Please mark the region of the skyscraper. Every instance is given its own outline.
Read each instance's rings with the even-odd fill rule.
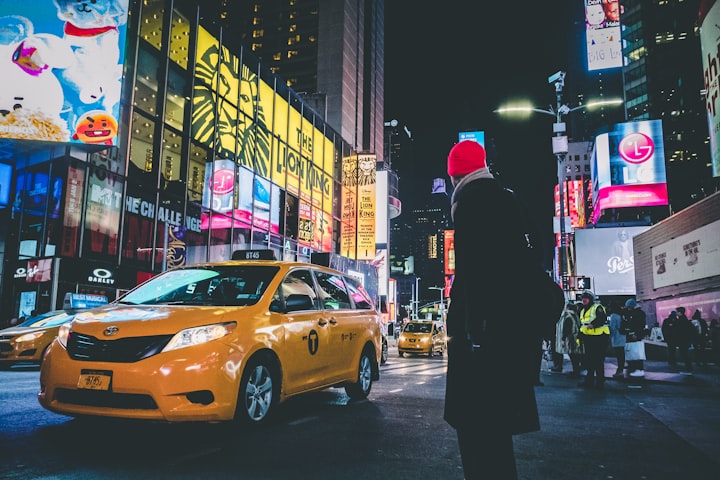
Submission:
[[[242,43],[249,48],[309,104],[359,152],[383,152],[384,102],[384,0],[311,0],[302,2],[282,0],[225,1],[225,21],[239,27]]]

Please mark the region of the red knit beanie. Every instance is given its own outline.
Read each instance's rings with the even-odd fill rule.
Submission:
[[[447,170],[449,176],[460,176],[468,174],[478,169],[486,167],[486,153],[484,147],[476,141],[472,140],[463,140],[455,145],[449,152]]]

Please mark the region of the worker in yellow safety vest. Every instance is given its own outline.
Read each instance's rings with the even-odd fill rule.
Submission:
[[[582,387],[602,389],[605,381],[604,368],[605,355],[609,344],[610,332],[604,307],[597,301],[593,292],[586,290],[581,297],[582,305],[580,309],[581,326],[580,331],[580,338],[585,347],[585,365],[587,372],[585,380],[578,385]]]

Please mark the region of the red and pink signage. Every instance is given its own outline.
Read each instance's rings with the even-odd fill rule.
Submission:
[[[611,208],[655,206],[668,204],[665,164],[665,156],[661,120],[647,120],[649,121],[628,122],[615,125],[612,131],[597,136],[595,140],[595,149],[593,163],[593,222],[596,222],[604,210]]]

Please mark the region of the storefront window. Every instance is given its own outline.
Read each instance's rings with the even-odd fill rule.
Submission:
[[[113,261],[117,259],[121,211],[123,207],[123,177],[101,166],[90,165],[88,169],[88,193],[85,204],[86,211],[85,216],[85,228],[83,256],[91,256],[98,259]]]
[[[153,231],[155,212],[155,193],[147,191],[130,181],[128,185],[127,195],[125,199],[125,216],[123,226],[122,259],[124,263],[146,270],[151,271],[153,247]]]

